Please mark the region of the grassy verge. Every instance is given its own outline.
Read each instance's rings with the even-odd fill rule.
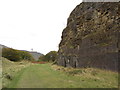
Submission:
[[[74,81],[73,86],[82,88],[118,88],[118,74],[119,73],[115,72],[104,70],[93,68],[82,68],[78,69],[72,68],[65,68],[61,66],[53,65],[52,68],[57,71],[62,72],[66,74],[67,74],[68,77],[66,78],[69,78],[70,81]],[[76,86],[77,85],[79,86]]]
[[[8,87],[8,86],[14,79],[17,73],[19,73],[21,70],[22,69],[26,67],[31,65],[32,64],[27,61],[13,62],[8,60],[4,58],[2,58],[2,78],[1,76],[2,82],[2,87],[4,88]]]
[[[26,68],[22,68],[20,72],[19,70],[19,73],[16,73],[14,78],[11,83],[6,87],[9,88],[15,88],[16,85],[20,79]]]
[[[90,68],[84,69],[80,69],[66,68],[55,65],[47,64],[37,64],[30,66],[18,73],[15,78],[9,86],[9,87],[14,88],[117,88],[118,86],[118,74],[114,72],[102,70]]]

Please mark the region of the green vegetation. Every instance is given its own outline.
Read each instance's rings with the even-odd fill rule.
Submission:
[[[56,51],[52,51],[50,52],[45,55],[40,57],[39,60],[40,61],[53,62],[55,61],[57,56],[57,52]]]
[[[78,84],[81,84],[75,87],[86,88],[118,88],[118,74],[119,76],[118,72],[115,72],[104,70],[99,69],[95,68],[78,68],[80,69],[72,68],[66,68],[61,66],[53,65],[53,67],[55,70],[63,72],[63,73],[67,74],[68,78],[70,75],[71,79],[71,80],[75,80],[75,78],[78,78],[78,81],[75,82],[77,82],[76,84],[80,83]]]
[[[17,50],[10,48],[3,48],[2,51],[2,56],[12,61],[19,61],[20,59],[19,52],[18,54]]]
[[[0,59],[3,59],[1,60],[2,62],[2,77],[0,77],[1,80],[2,78],[2,87],[4,87],[4,88],[8,86],[6,85],[9,85],[14,79],[17,73],[21,71],[22,69],[31,65],[33,65],[28,61],[24,60],[24,61],[17,62],[13,62],[5,58],[1,57]]]
[[[26,60],[33,60],[33,57],[32,56],[29,52],[17,50],[10,48],[3,48],[2,51],[2,57],[4,57],[12,61]]]
[[[34,59],[30,53],[26,51],[18,51],[19,55],[21,60],[34,60]]]
[[[41,56],[40,56],[38,61],[47,61],[45,59],[45,55]]]
[[[86,69],[81,69],[65,68],[60,66],[48,64],[35,64],[23,69],[18,73],[17,73],[15,77],[9,85],[9,88],[117,88],[118,84],[118,74],[114,72],[101,70],[97,69],[90,68]]]

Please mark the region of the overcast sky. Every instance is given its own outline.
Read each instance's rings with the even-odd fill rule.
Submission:
[[[72,10],[79,4],[80,4],[82,0],[0,0],[0,44],[6,45],[6,46],[21,50],[26,50],[31,51],[32,47],[33,49],[33,51],[37,51],[42,53],[45,54],[53,50],[58,50],[58,46],[60,42],[63,29],[66,27],[67,19]]]

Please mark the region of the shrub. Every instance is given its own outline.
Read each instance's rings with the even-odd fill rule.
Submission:
[[[26,51],[18,51],[19,55],[20,55],[20,59],[23,60],[34,60],[34,59],[30,53]]]
[[[26,60],[34,60],[32,56],[29,52],[25,51],[16,50],[11,48],[3,48],[2,51],[2,57],[4,57],[12,61]]]
[[[38,61],[45,61],[45,55],[41,56],[40,56]]]
[[[2,51],[2,57],[4,57],[12,61],[16,61],[20,60],[20,56],[18,52],[17,51],[17,50],[10,48],[3,48]]]
[[[71,70],[73,71],[68,71],[68,74],[73,75],[78,74],[82,74],[84,72],[81,70]]]
[[[41,61],[54,62],[55,61],[57,56],[57,52],[55,51],[50,51],[50,52],[43,56],[39,57],[40,62]]]

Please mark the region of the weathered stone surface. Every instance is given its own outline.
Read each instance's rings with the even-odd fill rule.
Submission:
[[[79,67],[93,67],[111,70],[118,70],[118,63],[120,52],[120,40],[119,42],[120,36],[120,3],[116,2],[112,3],[114,2],[83,2],[74,9],[70,15],[68,19],[67,27],[63,30],[62,37],[61,36],[62,39],[59,45],[58,57],[57,61],[58,65],[66,66]]]

